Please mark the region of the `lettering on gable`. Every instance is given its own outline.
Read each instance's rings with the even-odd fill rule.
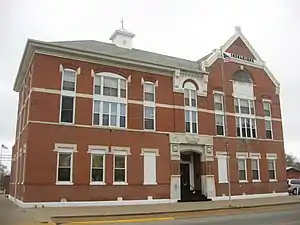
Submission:
[[[242,60],[247,61],[253,63],[255,63],[255,59],[250,58],[243,56],[233,53],[227,53],[233,58]]]

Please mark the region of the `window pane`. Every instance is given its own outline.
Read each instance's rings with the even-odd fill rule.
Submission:
[[[95,81],[94,79],[95,85],[100,86],[101,86],[101,76],[95,76]]]
[[[94,94],[100,95],[101,93],[101,86],[96,85],[94,89]]]
[[[72,97],[62,96],[62,100],[61,115],[61,122],[73,123],[73,106],[74,98]]]
[[[216,117],[216,124],[219,125],[223,125],[223,115],[216,115],[215,119]]]
[[[109,126],[109,115],[105,114],[103,114],[102,119],[102,125],[105,126]]]
[[[146,101],[150,101],[153,102],[154,100],[154,94],[152,93],[145,93],[145,99]]]
[[[259,174],[258,170],[252,170],[252,179],[255,180],[259,180]]]
[[[126,115],[126,105],[124,104],[120,104],[120,115]]]
[[[119,182],[125,182],[125,169],[115,169],[114,181]]]
[[[274,161],[272,160],[268,160],[268,169],[270,170],[274,170],[275,169],[274,166]]]
[[[154,130],[154,120],[152,119],[145,119],[145,125],[144,123],[145,129]]]
[[[65,110],[73,110],[73,102],[74,98],[73,97],[63,96],[62,97],[62,109]]]
[[[74,91],[75,89],[76,72],[75,71],[65,70],[64,69],[63,76],[63,90]]]
[[[186,132],[188,132],[189,134],[190,130],[190,122],[187,122],[185,123],[186,127]]]
[[[111,118],[110,125],[111,126],[117,126],[117,115],[111,115],[110,120]]]
[[[242,170],[239,170],[239,180],[246,180],[246,171]]]
[[[274,179],[272,180],[276,179],[275,175],[275,171],[273,170],[269,170],[269,179]]]
[[[109,103],[107,102],[103,102],[103,113],[108,114],[109,114]]]
[[[153,119],[154,117],[154,107],[144,107],[145,111],[145,118],[149,118]]]
[[[105,77],[104,78],[104,86],[107,87],[113,88],[117,89],[118,87],[118,80],[117,78]]]
[[[59,168],[58,171],[58,181],[71,181],[71,169],[69,168]]]
[[[63,81],[63,90],[70,91],[75,91],[75,82],[65,81]]]
[[[192,122],[196,122],[197,120],[197,112],[193,111],[192,112]]]
[[[271,130],[271,121],[267,120],[265,120],[265,126],[266,130]]]
[[[154,84],[146,83],[144,85],[144,89],[145,93],[150,93],[154,94],[155,86]]]
[[[115,168],[125,168],[125,162],[126,156],[120,155],[115,155]]]
[[[234,99],[235,111],[237,113],[239,113],[239,108],[238,99],[236,98]]]
[[[241,170],[245,170],[245,160],[243,159],[238,159],[238,169]]]
[[[93,122],[94,125],[100,125],[100,115],[98,113],[94,113],[93,116],[94,121]]]
[[[126,125],[126,116],[120,116],[120,127],[125,127]]]
[[[193,121],[192,126],[192,133],[197,133],[197,123],[194,123]]]
[[[94,112],[96,113],[100,113],[100,101],[94,101]]]
[[[120,88],[126,90],[126,80],[120,79]]]
[[[59,153],[59,167],[70,167],[71,165],[71,153]]]
[[[266,130],[266,138],[268,139],[272,139],[272,131],[270,130]]]
[[[98,156],[98,154],[94,154],[93,156],[92,154],[92,167],[95,168],[95,167],[99,168],[103,168],[103,162],[104,156],[99,154]]]
[[[258,164],[257,160],[251,160],[252,171],[253,170],[258,170]]]
[[[110,103],[111,105],[111,114],[117,115],[115,114],[117,114],[117,110],[118,104],[116,103]]]
[[[220,125],[218,125],[216,126],[217,130],[217,135],[224,135],[224,127]]]
[[[191,93],[191,106],[196,107],[196,100],[197,98],[196,91],[192,90],[190,91]]]
[[[119,97],[126,98],[126,89],[121,89],[121,93],[120,91],[121,96]]]
[[[185,113],[185,121],[188,122],[190,121],[190,111],[186,110]]]
[[[103,169],[92,169],[92,181],[95,182],[103,182]]]

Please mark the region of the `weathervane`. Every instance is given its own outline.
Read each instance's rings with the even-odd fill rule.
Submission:
[[[122,29],[124,29],[124,22],[122,17],[121,22]]]

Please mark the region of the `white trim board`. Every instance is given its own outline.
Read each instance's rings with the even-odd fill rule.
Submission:
[[[264,198],[273,197],[288,196],[288,193],[286,192],[283,192],[279,193],[273,193],[261,194],[257,194],[241,195],[236,195],[231,197],[233,201],[234,200],[243,199],[247,199]],[[210,198],[214,201],[225,200],[229,200],[228,196],[218,196],[216,197],[215,197]]]
[[[106,206],[110,206],[131,205],[143,205],[160,204],[175,203],[178,201],[174,199],[153,199],[149,198],[149,200],[138,200],[106,201],[84,201],[62,202],[23,202],[9,195],[8,197],[11,201],[17,205],[22,208],[27,208],[54,207],[85,207]],[[151,197],[153,196],[148,196]]]

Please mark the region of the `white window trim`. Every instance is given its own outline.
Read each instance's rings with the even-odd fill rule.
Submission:
[[[56,158],[57,156],[56,173],[56,185],[73,185],[73,165],[74,167],[73,161],[74,157],[74,153],[77,152],[77,145],[75,144],[69,144],[59,143],[55,143],[55,148],[53,151],[57,152]],[[70,177],[70,181],[58,181],[59,160],[59,154],[62,153],[70,153],[71,155],[71,159],[70,172],[71,176]]]
[[[234,109],[235,111],[235,98],[238,102],[239,111],[238,113],[234,111],[235,115],[237,116],[235,117],[239,117],[254,118],[255,120],[256,116],[256,111],[255,102],[255,98],[251,98],[247,99],[247,98],[234,97]],[[250,114],[247,114],[241,113],[241,105],[240,100],[247,100],[249,104],[249,110]],[[254,114],[251,114],[251,106],[250,102],[252,101],[253,102]]]
[[[275,153],[267,153],[266,155],[266,159],[269,160],[273,160],[274,171],[275,179],[269,179],[269,182],[275,182],[279,181],[277,179],[277,168],[276,166],[277,162],[276,164],[277,158],[277,154]],[[269,166],[268,168],[268,173],[269,171]]]
[[[106,178],[105,174],[106,172],[106,155],[108,152],[108,147],[106,146],[101,146],[89,145],[88,148],[88,153],[90,153],[90,185],[106,185]],[[93,169],[92,163],[92,159],[93,155],[102,155],[103,157],[103,176],[102,180],[104,181],[92,181],[92,167]]]
[[[242,152],[237,152],[236,155],[237,161],[241,159],[242,160],[244,160],[245,172],[245,178],[247,179],[243,180],[239,180],[239,183],[248,183],[248,178],[247,163],[248,153]],[[239,173],[239,168],[238,167],[238,171]],[[238,175],[238,180],[239,178],[239,174]]]
[[[107,72],[102,72],[96,73],[95,74],[93,70],[91,70],[91,75],[93,78],[93,98],[92,119],[92,126],[97,127],[103,127],[107,128],[108,127],[114,129],[126,129],[128,124],[128,84],[131,80],[130,77],[127,79],[124,77],[118,74]],[[117,103],[118,104],[117,109],[117,126],[109,126],[103,125],[103,120],[102,122],[103,114],[103,102],[113,103]],[[104,77],[113,78],[119,79],[118,80],[118,97],[112,96],[107,96],[103,95],[104,85]],[[99,121],[99,125],[95,125],[94,122],[94,101],[99,101],[100,103]],[[120,115],[120,104],[124,104],[125,106],[125,127],[120,127],[119,121]],[[101,90],[101,94],[95,94],[95,78],[96,76],[100,77],[101,81],[101,87],[100,85]],[[126,96],[125,98],[121,97],[120,96],[121,89],[120,84],[120,80],[125,80],[126,82]]]
[[[143,88],[143,100],[144,104],[143,111],[143,124],[144,130],[149,131],[156,131],[156,99],[156,83],[150,82],[151,81],[146,81],[142,80]],[[154,119],[153,117],[154,123],[154,128],[152,129],[146,129],[145,126],[145,107],[152,107],[154,111]],[[154,91],[153,96],[154,94],[154,100],[152,101],[147,101],[145,98],[145,84],[148,84],[153,85]]]
[[[260,165],[261,154],[259,153],[250,153],[251,165],[251,172],[252,170],[252,160],[256,160],[257,161],[258,171],[258,179],[253,179],[253,176],[252,178],[252,182],[261,182]]]
[[[141,150],[141,154],[139,155],[144,156],[146,152],[147,153],[155,153],[157,158],[157,156],[161,156],[159,154],[159,149],[143,148]],[[156,169],[156,182],[154,183],[147,183],[143,182],[143,185],[157,185],[157,167]],[[157,165],[157,159],[156,161],[156,167]]]
[[[76,99],[77,81],[77,77],[80,73],[80,68],[77,69],[77,71],[73,69],[65,68],[64,69],[63,65],[60,65],[61,83],[61,89],[60,104],[59,119],[59,123],[62,124],[75,124],[75,116],[76,110],[75,112],[76,106]],[[63,122],[61,121],[62,105],[62,97],[64,96],[69,97],[73,97],[73,114],[72,123],[67,122]],[[75,78],[74,91],[70,91],[64,90],[63,91],[64,71],[70,71],[75,72]]]
[[[270,129],[266,129],[266,126],[265,129],[265,136],[266,136],[266,132],[267,130],[271,131],[271,138],[270,139],[266,137],[265,138],[268,140],[273,140],[274,137],[273,132],[273,126],[271,117],[265,117],[265,121],[269,121],[270,123]]]
[[[111,152],[113,155],[113,185],[128,185],[127,181],[128,175],[128,165],[127,167],[128,161],[128,155],[130,155],[130,149],[129,147],[125,147],[113,146],[111,148]],[[121,155],[125,156],[125,180],[126,181],[122,182],[115,181],[115,156],[117,155]]]
[[[156,109],[155,104],[154,102],[154,106],[150,106],[146,104],[144,105],[143,110],[143,124],[144,130],[149,131],[156,131]],[[153,118],[154,116],[153,120],[154,126],[153,124],[153,129],[147,129],[145,126],[146,113],[144,112],[146,112],[145,107],[153,108],[153,114],[154,114]]]
[[[251,137],[247,137],[238,136],[236,131],[236,137],[239,139],[252,139],[250,140],[257,139],[258,137],[257,131],[258,133],[257,127],[257,123],[255,115],[254,117],[241,116],[240,114],[235,114],[235,119],[239,119],[240,128],[239,126],[239,128],[241,136],[242,134],[242,118],[250,119],[250,125],[251,133],[250,131]],[[252,119],[256,120],[255,121],[255,133],[256,137],[252,137],[253,136],[252,132],[252,128],[253,124],[252,123]],[[236,124],[236,128],[237,128],[237,124]],[[243,115],[245,115],[244,113]],[[236,123],[236,120],[235,122]]]
[[[216,136],[222,136],[220,137],[226,136],[225,131],[226,133],[225,126],[225,117],[224,113],[223,113],[219,111],[215,111],[215,128]],[[216,116],[222,116],[223,130],[223,135],[217,134],[217,129]]]

